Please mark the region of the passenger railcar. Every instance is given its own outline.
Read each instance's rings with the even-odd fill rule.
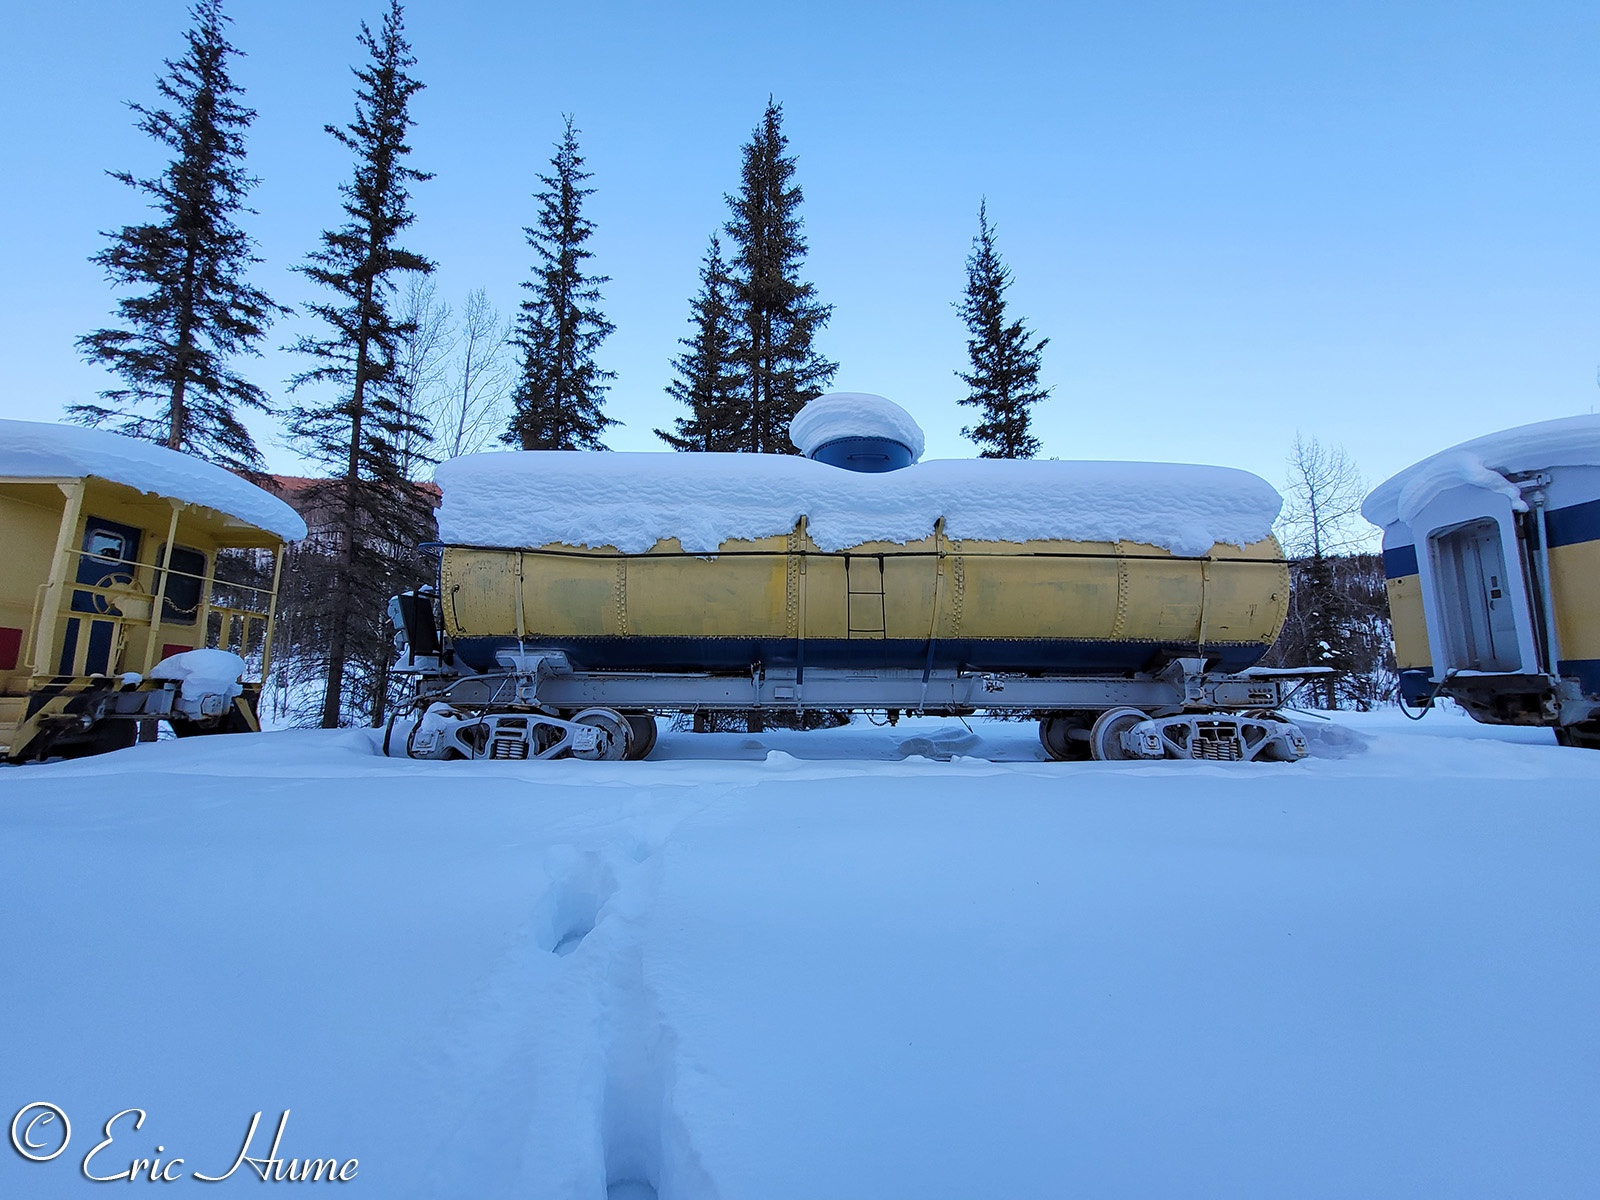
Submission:
[[[269,660],[281,550],[287,541],[305,536],[305,525],[286,504],[221,468],[155,445],[100,431],[30,422],[0,422],[0,760],[92,753],[132,744],[140,721],[166,720],[181,734],[258,729],[256,703]],[[239,652],[239,659],[191,654],[197,650]],[[239,679],[240,660],[252,660],[253,674]],[[233,578],[245,565],[254,568],[247,579]]]
[[[1365,517],[1383,530],[1383,549],[1402,699],[1424,709],[1440,696],[1452,698],[1482,723],[1551,726],[1562,743],[1600,748],[1600,439],[1600,416],[1586,415],[1522,426],[1463,443],[1412,466],[1375,489],[1362,506]]]

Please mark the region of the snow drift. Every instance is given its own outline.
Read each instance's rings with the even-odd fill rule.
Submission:
[[[149,1115],[137,1135],[125,1116],[94,1165],[108,1175],[163,1147],[183,1180],[228,1169],[254,1112],[265,1110],[250,1153],[266,1156],[280,1112],[292,1109],[280,1157],[360,1159],[349,1196],[555,1200],[944,1200],[1011,1196],[1264,1200],[1583,1197],[1600,1173],[1594,1118],[1600,1078],[1600,805],[1600,753],[1556,748],[1547,730],[1489,728],[1440,712],[1416,726],[1395,714],[1341,715],[1315,741],[1336,751],[1295,764],[1045,763],[1031,725],[911,720],[894,729],[663,736],[646,763],[419,763],[376,756],[373,730],[183,738],[76,762],[0,769],[0,903],[12,918],[0,988],[5,1047],[0,1124],[32,1100],[59,1103],[74,1122],[71,1147],[50,1163],[0,1152],[0,1195],[42,1200],[100,1195],[78,1170],[111,1115],[136,1105]],[[173,1195],[261,1194],[248,1164],[226,1182]]]

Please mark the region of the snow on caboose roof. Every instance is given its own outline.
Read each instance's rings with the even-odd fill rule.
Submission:
[[[1526,507],[1518,488],[1505,476],[1566,466],[1600,466],[1600,415],[1586,414],[1525,425],[1475,438],[1435,454],[1403,470],[1374,489],[1362,504],[1362,515],[1374,525],[1386,529],[1398,521],[1409,524],[1436,496],[1456,486],[1475,486],[1506,494],[1520,512]]]
[[[830,552],[872,541],[909,542],[929,536],[942,516],[950,538],[1011,541],[1042,539],[1137,542],[1161,547],[1181,555],[1202,555],[1218,543],[1245,545],[1268,536],[1282,501],[1271,485],[1253,474],[1230,468],[1176,464],[1029,460],[935,460],[884,473],[857,473],[795,456],[718,453],[511,451],[466,456],[440,464],[435,477],[444,492],[439,522],[441,540],[454,544],[513,547],[559,544],[640,553],[671,537],[692,553],[714,553],[725,541],[782,535],[804,515],[812,540]]]
[[[148,442],[101,430],[66,425],[0,419],[0,478],[71,478],[93,476],[143,491],[211,508],[227,516],[292,541],[306,537],[306,525],[294,510],[273,495],[224,469],[196,457]]]

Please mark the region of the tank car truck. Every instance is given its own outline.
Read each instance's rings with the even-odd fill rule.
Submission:
[[[141,721],[165,720],[180,734],[258,730],[256,707],[270,652],[279,567],[285,542],[306,536],[304,523],[285,503],[219,467],[147,442],[79,427],[0,420],[0,696],[0,761],[69,757],[122,748],[135,742]],[[251,579],[229,578],[247,559]]]
[[[945,715],[988,710],[1038,717],[1042,743],[1054,758],[1296,759],[1306,752],[1300,729],[1274,712],[1305,674],[1254,669],[1286,618],[1290,576],[1271,528],[1282,501],[1268,483],[1239,470],[1158,464],[985,460],[920,461],[924,435],[906,411],[880,397],[836,392],[813,401],[793,421],[789,436],[803,454],[500,452],[442,463],[438,585],[393,599],[400,670],[416,676],[414,707],[388,731],[387,752],[421,758],[642,757],[653,743],[658,712],[846,710]]]
[[[1402,702],[1427,709],[1441,696],[1453,699],[1480,723],[1551,726],[1561,744],[1600,749],[1600,438],[1600,416],[1584,415],[1527,425],[1469,441],[1417,463],[1379,486],[1365,500],[1362,514],[1381,530]]]

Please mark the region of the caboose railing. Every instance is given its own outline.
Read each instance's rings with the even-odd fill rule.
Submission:
[[[178,624],[168,617],[168,583],[175,578],[198,583],[198,603],[180,613],[193,618],[180,624],[186,630],[198,627],[200,646],[230,650],[249,662],[259,653],[260,669],[249,673],[252,683],[264,680],[270,665],[270,637],[281,574],[282,548],[273,550],[272,582],[266,586],[215,578],[217,554],[207,554],[207,569],[201,574],[174,569],[170,564],[173,539],[171,535],[157,564],[121,561],[108,563],[130,579],[107,586],[77,582],[77,568],[83,559],[96,557],[82,550],[64,549],[58,557],[58,576],[36,589],[25,657],[32,674],[85,676],[92,643],[86,627],[95,623],[112,627],[106,673],[118,673],[131,630],[149,631],[141,673],[147,675],[160,657],[162,627]],[[73,619],[82,622],[69,663],[58,660],[66,629]],[[153,570],[160,576],[153,592],[139,582],[140,575]],[[53,614],[47,612],[52,589],[58,594]],[[73,601],[89,607],[74,608]]]

